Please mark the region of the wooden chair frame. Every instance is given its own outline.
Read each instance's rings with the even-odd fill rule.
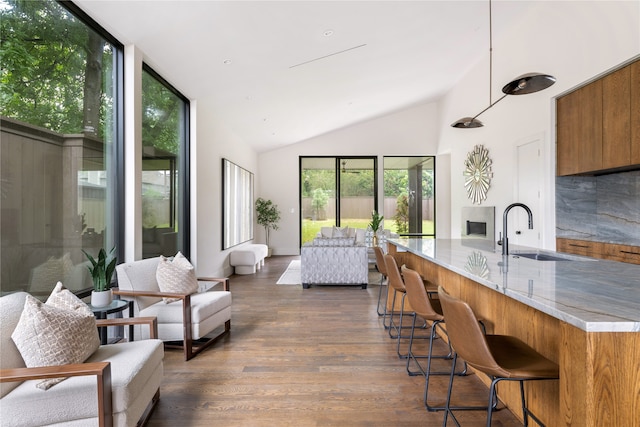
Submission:
[[[149,291],[125,291],[117,289],[113,289],[113,293],[125,297],[162,297],[177,298],[182,300],[183,314],[183,345],[173,345],[165,342],[165,347],[170,348],[183,348],[185,361],[189,360],[207,348],[230,331],[230,320],[226,320],[224,329],[220,334],[202,341],[194,341],[192,337],[191,302],[191,295],[187,294]],[[224,291],[230,291],[230,283],[229,278],[198,277],[197,281],[222,282]]]
[[[21,368],[5,369],[0,370],[0,383],[8,382],[79,376],[96,376],[97,402],[99,427],[113,427],[112,398],[111,369],[110,362],[96,362],[44,367]],[[153,339],[157,338],[157,321],[155,317],[141,317],[126,319],[106,319],[96,320],[97,327],[116,326],[122,326],[136,324],[147,324],[150,328],[150,337]],[[159,390],[158,390],[137,425],[145,425],[159,400]]]

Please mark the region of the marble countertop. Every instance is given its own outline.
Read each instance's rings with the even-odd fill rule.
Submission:
[[[401,251],[407,251],[424,258],[547,314],[588,332],[640,332],[640,265],[609,261],[519,246],[510,245],[510,255],[506,257],[501,256],[501,247],[489,241],[470,239],[451,240],[437,239],[401,238],[388,240]],[[540,261],[522,257],[517,254],[531,252],[561,257],[563,261]]]

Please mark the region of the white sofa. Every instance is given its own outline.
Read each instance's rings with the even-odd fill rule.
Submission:
[[[159,388],[162,380],[164,351],[162,341],[155,339],[106,345],[101,346],[82,364],[34,368],[27,368],[23,359],[11,337],[18,323],[24,306],[27,293],[17,292],[0,298],[0,396],[0,423],[3,427],[57,425],[80,426],[98,425],[135,426],[140,420],[149,415],[159,397]],[[36,387],[36,383],[45,378],[61,377],[70,377],[45,391]],[[124,323],[123,319],[97,320],[98,325],[113,323]],[[155,319],[133,319],[154,326]]]

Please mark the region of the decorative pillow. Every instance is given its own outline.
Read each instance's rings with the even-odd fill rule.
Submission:
[[[333,230],[332,237],[335,238],[340,238],[349,237],[348,234],[348,227],[338,228],[340,227],[334,227]]]
[[[325,238],[329,238],[333,237],[333,227],[321,227],[321,237]]]
[[[21,354],[27,367],[56,366],[83,362],[97,350],[100,344],[95,318],[89,307],[68,290],[62,288],[62,284],[59,281],[46,304],[29,295],[26,296],[24,308],[19,321],[13,333],[12,338]],[[67,378],[54,378],[39,382],[36,387],[46,390]]]
[[[172,260],[163,256],[160,257],[160,261],[157,268],[156,277],[160,290],[163,292],[190,294],[197,292],[198,288],[197,278],[193,266],[179,251]],[[178,298],[163,298],[165,303],[169,303],[180,300]]]

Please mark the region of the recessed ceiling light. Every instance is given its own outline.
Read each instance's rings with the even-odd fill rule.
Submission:
[[[334,33],[334,31],[330,29],[323,31],[323,35],[326,37],[329,37],[333,35]]]
[[[225,59],[224,61],[223,59],[223,64],[226,65],[228,65],[232,63],[232,60],[230,59]]]

